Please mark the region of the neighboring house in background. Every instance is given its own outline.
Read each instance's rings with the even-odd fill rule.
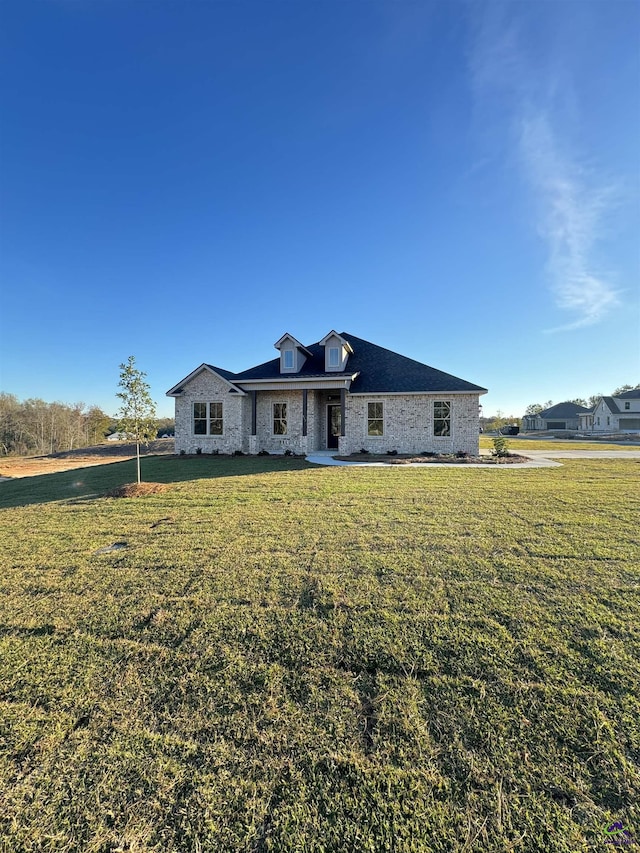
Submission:
[[[306,346],[287,333],[274,344],[280,355],[274,359],[236,374],[208,364],[201,365],[166,393],[175,398],[175,452],[232,453],[237,450],[252,454],[265,450],[271,453],[307,453],[328,448],[345,455],[365,449],[371,452],[395,451],[406,453],[463,451],[478,454],[479,430],[479,397],[486,389],[344,332],[330,331],[320,342]]]
[[[127,432],[114,432],[106,437],[106,441],[121,441],[130,440],[134,438],[134,436],[126,433]]]
[[[579,430],[579,418],[583,415],[590,414],[592,410],[572,402],[563,402],[555,405],[535,415],[525,415],[522,419],[522,431],[551,430]]]
[[[605,433],[620,432],[640,432],[640,389],[634,389],[622,393],[615,397],[609,396],[602,396],[592,411],[580,417],[580,430],[587,432],[601,432]]]

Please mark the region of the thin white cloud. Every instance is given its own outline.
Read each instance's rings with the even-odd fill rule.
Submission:
[[[485,7],[477,24],[470,61],[471,81],[477,104],[483,115],[492,111],[482,109],[487,103],[497,104],[506,116],[505,144],[513,145],[531,193],[536,227],[548,250],[548,276],[557,307],[573,314],[572,321],[548,331],[576,329],[599,322],[618,302],[618,295],[607,275],[596,268],[594,249],[601,231],[603,219],[615,202],[615,187],[610,183],[598,183],[593,174],[581,164],[581,152],[568,150],[568,140],[560,134],[558,97],[566,91],[567,103],[574,96],[570,81],[564,83],[548,64],[531,65],[523,46],[522,29],[527,23],[522,19],[516,21],[509,15],[515,7],[492,2]]]
[[[558,307],[576,315],[574,320],[551,331],[574,329],[598,323],[618,301],[617,293],[606,276],[596,269],[593,257],[593,251],[604,217],[614,204],[615,190],[612,185],[594,185],[585,169],[561,153],[547,115],[538,112],[521,119],[519,147],[527,178],[537,197],[538,217],[538,231],[547,244],[549,255],[549,274]]]

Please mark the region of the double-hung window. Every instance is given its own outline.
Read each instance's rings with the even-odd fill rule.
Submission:
[[[289,370],[294,368],[294,351],[291,349],[285,349],[283,353],[283,368]]]
[[[329,367],[335,368],[339,367],[340,363],[340,356],[338,347],[329,347]]]
[[[200,435],[223,436],[223,402],[195,402],[193,405],[193,431],[194,435]]]
[[[371,437],[381,437],[384,433],[384,406],[383,402],[368,402],[367,421],[367,435]]]
[[[210,409],[209,432],[210,435],[223,435],[223,406],[222,402],[211,402],[209,405]]]
[[[441,437],[447,437],[451,435],[451,403],[446,401],[434,401],[434,436]]]
[[[287,435],[287,402],[281,402],[279,403],[273,403],[273,435]]]

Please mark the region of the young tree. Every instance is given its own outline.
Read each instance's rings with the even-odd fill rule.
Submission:
[[[137,476],[137,482],[141,483],[140,456],[140,442],[147,442],[156,436],[156,406],[150,395],[150,387],[145,380],[146,374],[135,367],[135,356],[130,356],[126,363],[120,364],[120,380],[118,384],[122,390],[115,395],[121,400],[121,406],[118,412],[119,417],[118,429],[127,434],[133,436],[136,442]]]

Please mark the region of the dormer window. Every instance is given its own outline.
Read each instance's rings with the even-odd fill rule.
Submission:
[[[347,368],[347,363],[349,355],[353,354],[353,350],[349,342],[333,330],[318,343],[325,348],[325,371],[332,372],[345,371]]]
[[[280,351],[280,373],[292,374],[300,372],[307,358],[311,357],[312,353],[291,335],[287,332],[273,345]]]

